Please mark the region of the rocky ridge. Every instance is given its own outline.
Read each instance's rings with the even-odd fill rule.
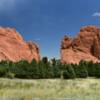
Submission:
[[[41,60],[40,59],[39,49],[38,45],[32,42],[33,41],[26,42],[20,34],[13,28],[6,28],[0,27],[0,61],[3,60],[8,60],[16,62],[17,61],[21,60],[25,60],[32,61],[30,60],[35,59],[37,61]]]
[[[100,28],[98,28],[95,26],[84,26],[86,27],[82,27],[80,30],[80,31],[75,38],[70,38],[72,37],[65,36],[61,42],[61,52],[60,50],[61,56],[61,62],[64,63],[78,63],[82,60],[88,61],[99,62],[100,60]]]

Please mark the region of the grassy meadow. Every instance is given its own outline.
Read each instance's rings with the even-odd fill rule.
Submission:
[[[0,81],[0,100],[100,100],[100,80],[98,79],[89,78],[85,79],[77,79],[71,80],[55,79],[47,79],[31,80],[12,79],[1,78]]]

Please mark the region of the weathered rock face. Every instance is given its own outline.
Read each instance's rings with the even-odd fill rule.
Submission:
[[[80,31],[76,37],[74,38],[72,38],[65,36],[61,43],[61,62],[64,63],[79,63],[81,59],[82,60],[88,61],[99,62],[100,60],[100,28],[98,28],[95,26],[85,26],[87,27],[82,27],[80,30]]]
[[[0,61],[3,60],[8,60],[16,62],[17,61],[22,60],[26,60],[30,61],[34,59],[38,61],[39,61],[40,57],[39,53],[39,49],[37,45],[36,44],[31,42],[31,41],[27,43],[27,42],[24,41],[24,40],[18,32],[14,29],[8,28],[4,28],[0,27]]]

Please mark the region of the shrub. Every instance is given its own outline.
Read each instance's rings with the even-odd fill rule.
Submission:
[[[39,78],[53,78],[54,74],[53,76],[53,71],[52,67],[49,62],[45,63],[42,61],[41,60],[38,64],[38,70]]]
[[[23,60],[23,61],[16,62],[15,65],[15,66],[10,67],[10,71],[15,74],[15,77],[20,78],[29,78],[29,70],[31,69],[27,68],[30,66],[28,62]]]
[[[100,64],[98,63],[96,63],[95,66],[95,77],[100,78]]]
[[[8,68],[5,66],[0,66],[0,77],[4,77],[7,72],[8,72]]]
[[[60,78],[61,77],[62,65],[59,60],[53,59],[52,60],[52,65],[51,63],[53,74],[54,75],[53,78]]]
[[[10,72],[7,72],[4,76],[4,77],[13,79],[14,77],[15,79],[15,74]]]
[[[86,66],[86,62],[82,61],[80,61],[79,65],[75,65],[74,68],[76,75],[77,78],[84,78],[88,77],[88,72]]]
[[[52,62],[49,62],[47,58],[48,57],[44,57],[41,61],[37,62],[33,59],[30,63],[26,61],[25,60],[21,61],[14,63],[16,62],[6,61],[1,61],[0,64],[0,77],[14,78],[31,79],[42,79],[46,78],[44,79],[53,78],[58,78],[63,77],[65,79],[83,78],[85,78],[89,76],[90,77],[95,77],[100,78],[100,63],[96,63],[90,62],[82,61],[81,60],[79,64],[64,64],[64,65],[60,63],[60,60],[52,59]]]
[[[96,69],[95,66],[98,66],[91,61],[90,62],[87,62],[87,66],[88,76],[90,77],[94,77],[96,73]]]
[[[74,70],[72,66],[73,65],[63,65],[63,78],[66,79],[72,79],[76,78],[76,75]]]

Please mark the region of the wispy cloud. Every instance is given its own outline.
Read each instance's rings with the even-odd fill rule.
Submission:
[[[95,14],[94,12],[92,16],[96,17],[100,17],[100,12],[95,12]]]
[[[38,38],[33,39],[36,41],[40,41],[42,39]]]

